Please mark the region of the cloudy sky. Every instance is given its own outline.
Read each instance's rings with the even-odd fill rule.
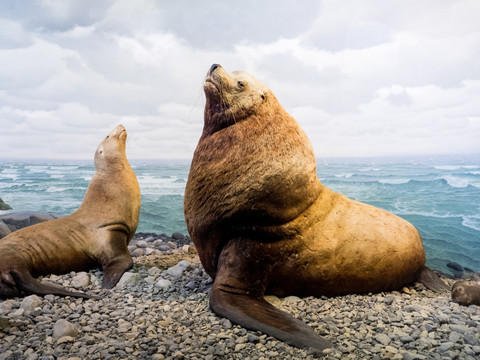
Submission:
[[[269,85],[281,103],[299,122],[311,139],[318,157],[480,153],[480,1],[428,0],[398,0],[302,1],[286,0],[240,1],[210,0],[206,1],[136,0],[26,0],[0,2],[0,158],[90,159],[101,139],[117,124],[123,123],[129,132],[128,155],[131,159],[191,158],[202,129],[204,98],[202,86],[206,72],[212,63],[220,63],[227,71],[246,70]]]

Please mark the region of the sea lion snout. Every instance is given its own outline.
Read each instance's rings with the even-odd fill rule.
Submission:
[[[221,67],[221,65],[217,64],[213,64],[210,68],[208,74],[210,75],[219,67]]]
[[[119,138],[119,139],[127,136],[127,132],[125,128],[122,124],[120,124],[109,133],[106,138],[112,137]]]

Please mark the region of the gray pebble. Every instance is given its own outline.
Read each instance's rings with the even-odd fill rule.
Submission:
[[[148,246],[147,242],[143,240],[139,240],[138,242],[137,240],[136,246],[139,248],[146,248]]]
[[[84,288],[90,285],[90,279],[89,275],[85,272],[80,272],[72,278],[71,282],[71,286],[78,289],[79,288]]]
[[[136,248],[132,253],[131,251],[131,256],[134,257],[139,257],[145,255],[145,253],[144,249],[138,248]]]
[[[165,271],[166,273],[174,278],[180,278],[182,275],[185,269],[183,267],[176,265],[174,266],[169,268]]]
[[[32,311],[36,308],[41,306],[43,300],[36,295],[31,295],[26,297],[22,300],[22,301],[20,305],[20,309],[23,309],[25,311]]]
[[[120,288],[123,287],[130,287],[136,285],[141,279],[141,278],[140,274],[136,273],[129,272],[125,272],[120,279],[117,284],[116,287]]]
[[[184,239],[184,235],[178,232],[176,232],[172,234],[172,238],[176,240],[182,240]]]
[[[381,334],[377,334],[374,339],[383,345],[387,345],[391,342],[391,338],[387,335],[382,333]]]
[[[63,337],[71,337],[73,338],[77,336],[78,332],[77,328],[72,324],[66,320],[64,319],[59,319],[55,324],[53,330],[53,339],[55,340],[59,339]]]
[[[172,284],[172,282],[168,280],[164,279],[159,279],[155,284],[154,286],[159,289],[164,290],[162,291],[167,291],[170,287]]]

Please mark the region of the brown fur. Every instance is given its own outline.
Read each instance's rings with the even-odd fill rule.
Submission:
[[[249,94],[263,94],[266,98],[251,108],[237,110],[242,104],[242,96],[237,96],[228,103],[231,116],[223,119],[221,123],[231,125],[212,132],[219,116],[212,112],[207,90],[207,102],[205,114],[205,127],[194,155],[185,195],[185,213],[188,228],[206,270],[214,279],[217,271],[218,255],[226,242],[235,237],[246,237],[275,253],[276,265],[267,282],[275,294],[329,295],[388,290],[407,284],[416,278],[426,261],[420,236],[414,227],[406,221],[388,212],[347,198],[323,187],[316,174],[315,156],[309,140],[298,124],[281,106],[267,87],[249,75],[238,72],[228,76],[221,67],[213,73],[229,86],[222,94],[231,92],[237,80],[242,78]],[[291,279],[292,270],[295,276]]]
[[[474,305],[480,306],[480,284],[470,281],[458,281],[453,285],[451,293],[452,297],[452,300],[460,304],[465,306]]]
[[[374,292],[395,289],[416,279],[425,266],[425,256],[420,235],[410,223],[388,212],[347,198],[324,187],[317,176],[314,152],[306,135],[295,120],[284,110],[268,87],[250,75],[243,72],[226,73],[222,67],[214,65],[208,73],[204,87],[206,98],[204,129],[194,155],[186,188],[184,205],[187,227],[205,269],[215,281],[211,297],[211,306],[215,312],[247,327],[258,329],[298,346],[326,348],[313,334],[304,335],[305,327],[293,326],[293,318],[275,313],[262,299],[265,292],[281,296],[292,295],[313,296]],[[285,322],[283,326],[272,319],[282,317]],[[305,337],[311,337],[314,343],[304,343]]]
[[[104,272],[103,287],[110,288],[116,284],[124,272],[132,267],[133,263],[127,247],[137,228],[140,208],[140,189],[135,175],[129,164],[125,154],[125,144],[127,133],[121,124],[113,130],[99,145],[95,154],[95,163],[96,171],[89,185],[82,203],[78,210],[66,217],[37,224],[15,231],[0,241],[0,296],[14,296],[21,292],[41,294],[50,293],[54,294],[90,297],[82,293],[73,293],[63,289],[39,283],[33,277],[49,274],[62,274],[71,271],[89,270],[99,265],[103,267]]]

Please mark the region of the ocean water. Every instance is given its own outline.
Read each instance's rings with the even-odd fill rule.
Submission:
[[[415,225],[422,235],[427,257],[427,266],[447,272],[446,263],[454,261],[475,271],[480,271],[480,154],[467,156],[444,156],[412,158],[317,159],[317,173],[324,185],[353,199],[374,205],[394,213]],[[68,215],[78,208],[94,171],[93,161],[73,161],[69,163],[54,161],[23,162],[0,160],[0,196],[17,211],[33,210]],[[131,164],[138,178],[142,194],[142,206],[138,231],[171,234],[178,231],[187,234],[183,213],[183,197],[190,161],[147,161],[133,160]]]

